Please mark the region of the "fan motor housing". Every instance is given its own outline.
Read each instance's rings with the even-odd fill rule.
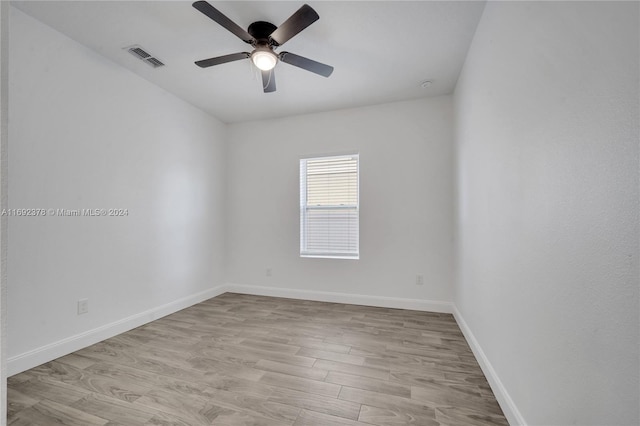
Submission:
[[[249,34],[255,38],[260,44],[264,44],[269,43],[277,45],[275,41],[269,39],[269,36],[278,28],[273,24],[268,22],[262,21],[256,21],[249,25],[247,30]]]

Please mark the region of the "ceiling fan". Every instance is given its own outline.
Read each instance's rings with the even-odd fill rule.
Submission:
[[[278,60],[328,78],[333,71],[333,67],[289,52],[277,52],[273,51],[319,19],[319,15],[309,5],[305,4],[286,20],[283,24],[278,27],[269,22],[259,21],[251,23],[246,31],[236,24],[206,1],[201,0],[193,3],[193,7],[253,47],[253,52],[242,52],[201,60],[194,63],[200,67],[204,68],[229,62],[250,58],[257,68],[261,70],[264,93],[274,92],[276,88],[274,68]]]

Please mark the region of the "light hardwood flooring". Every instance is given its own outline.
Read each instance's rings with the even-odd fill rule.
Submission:
[[[296,425],[340,426],[373,425],[418,425],[422,426],[509,425],[452,315],[227,293],[14,376],[8,378],[8,425],[28,425],[129,426],[140,425]]]

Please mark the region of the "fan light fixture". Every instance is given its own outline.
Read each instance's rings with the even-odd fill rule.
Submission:
[[[275,73],[274,68],[280,61],[324,77],[329,77],[333,71],[333,67],[286,51],[275,53],[274,49],[278,48],[319,19],[319,16],[311,6],[305,4],[301,7],[282,24],[278,27],[269,22],[263,21],[251,22],[246,31],[205,0],[197,0],[191,5],[197,10],[252,47],[253,51],[243,51],[196,61],[195,65],[204,68],[250,58],[254,65],[260,71],[264,93],[276,92]]]
[[[270,70],[274,68],[277,62],[277,57],[274,52],[267,48],[258,48],[251,53],[251,58],[256,67],[261,70],[266,71]]]

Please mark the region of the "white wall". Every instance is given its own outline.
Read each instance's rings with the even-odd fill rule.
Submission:
[[[452,245],[453,197],[451,97],[438,97],[429,99],[270,120],[230,125],[228,152],[228,263],[227,278],[230,283],[253,286],[249,291],[327,300],[390,304],[442,310],[450,310],[452,283]],[[299,258],[299,160],[302,156],[360,152],[360,196],[361,200],[360,239],[360,260]],[[424,274],[424,286],[416,286],[416,274]],[[353,297],[323,294],[319,292],[357,295]],[[272,276],[266,276],[266,268],[272,268]],[[268,291],[269,286],[280,291]]]
[[[9,207],[14,208],[74,209],[127,208],[128,217],[9,217],[8,290],[8,325],[9,373],[14,373],[97,340],[215,294],[210,289],[224,282],[224,224],[225,126],[217,120],[107,60],[12,7],[11,11],[9,135],[11,159],[9,166]],[[81,298],[89,298],[89,314],[77,316],[75,304]]]
[[[639,400],[638,143],[638,101],[639,19],[637,2],[488,2],[455,92],[458,186],[458,275],[455,302],[459,314],[495,382],[513,422],[525,422],[531,425],[637,425]]]

